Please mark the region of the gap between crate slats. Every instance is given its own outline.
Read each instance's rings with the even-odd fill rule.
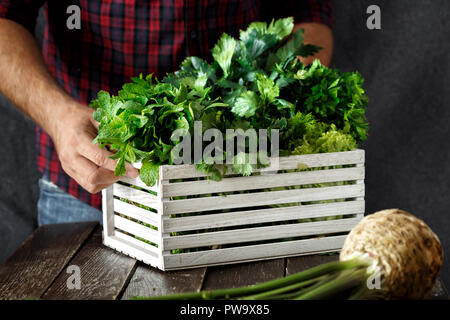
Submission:
[[[304,236],[310,236],[333,233],[337,233],[349,231],[360,221],[360,218],[349,218],[345,219],[302,223],[261,227],[257,227],[223,231],[210,232],[178,236],[172,236],[167,238],[163,238],[163,244],[165,249],[177,249],[192,248],[216,245],[269,240],[286,238]]]

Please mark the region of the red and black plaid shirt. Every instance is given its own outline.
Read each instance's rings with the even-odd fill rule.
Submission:
[[[76,1],[56,0],[41,1],[33,0],[0,0],[0,16],[14,20],[33,32],[39,9],[43,4],[45,15],[45,29],[42,47],[42,52],[47,68],[65,90],[75,99],[83,104],[88,104],[101,89],[115,94],[126,81],[132,76],[151,73],[160,76],[173,71],[186,56],[193,55],[208,58],[210,50],[223,32],[235,36],[252,21],[268,21],[278,17],[294,16],[295,22],[317,22],[332,25],[331,5],[329,1],[313,0],[289,0],[279,1],[245,0],[93,0],[80,0]],[[38,166],[40,171],[63,190],[96,208],[101,208],[101,194],[90,194],[64,173],[51,139],[41,128],[37,126]],[[81,8],[81,30],[70,30],[65,26],[68,18],[67,7],[74,4]]]

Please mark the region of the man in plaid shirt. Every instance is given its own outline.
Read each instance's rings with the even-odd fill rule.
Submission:
[[[305,42],[313,43],[325,48],[313,58],[319,58],[326,66],[331,60],[333,41],[331,29],[332,19],[330,2],[319,0],[288,0],[277,2],[257,0],[166,0],[72,1],[0,0],[0,91],[37,125],[38,168],[44,174],[40,182],[40,196],[38,206],[38,224],[94,220],[100,220],[101,195],[99,191],[118,180],[114,174],[115,160],[109,159],[111,153],[91,143],[96,134],[96,124],[92,117],[92,109],[86,107],[100,89],[115,93],[134,75],[152,73],[159,77],[175,70],[184,57],[193,55],[208,58],[210,50],[223,32],[236,36],[253,21],[269,21],[275,18],[294,16],[295,28],[305,28]],[[32,35],[39,9],[44,4],[45,29],[41,52]],[[80,8],[81,28],[72,30],[67,27],[68,9],[72,4]],[[139,172],[128,164],[126,176],[137,177]],[[313,61],[304,59],[304,64]]]

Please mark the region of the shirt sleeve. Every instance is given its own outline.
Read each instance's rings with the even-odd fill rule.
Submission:
[[[47,1],[44,0],[0,0],[0,18],[5,18],[16,22],[22,25],[32,33],[34,33],[35,26],[40,7]]]
[[[265,20],[268,21],[275,19],[293,16],[295,23],[308,22],[314,22],[321,23],[333,28],[333,18],[331,1],[327,0],[283,0],[282,6],[276,1],[268,1],[263,3],[262,8],[262,14]]]

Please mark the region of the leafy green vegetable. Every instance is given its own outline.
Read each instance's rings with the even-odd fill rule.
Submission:
[[[157,182],[159,175],[159,166],[153,162],[151,161],[144,161],[142,164],[140,177],[142,181],[148,185],[153,185]]]
[[[228,75],[232,60],[233,55],[236,47],[236,40],[230,36],[228,34],[224,33],[219,41],[216,45],[212,50],[212,54],[214,58],[223,70],[225,78]]]
[[[312,55],[321,49],[316,46],[303,44],[303,29],[292,32],[294,25],[292,17],[270,22],[252,22],[247,29],[241,32],[238,40],[224,33],[212,50],[212,63],[198,57],[187,57],[181,64],[179,70],[159,80],[150,75],[131,78],[132,82],[124,84],[116,97],[101,90],[91,104],[95,110],[94,119],[100,122],[98,134],[94,141],[103,147],[107,146],[116,153],[111,157],[119,160],[115,172],[119,176],[125,174],[125,162],[141,162],[140,177],[146,184],[152,185],[157,181],[159,164],[173,164],[172,151],[180,141],[171,141],[175,130],[193,134],[195,121],[201,121],[203,132],[211,127],[222,131],[225,140],[235,137],[226,137],[226,129],[267,129],[268,134],[275,129],[279,130],[280,155],[343,151],[351,150],[367,138],[368,124],[365,117],[368,100],[363,88],[364,80],[358,72],[343,72],[325,67],[317,60],[310,65],[304,65],[295,57]],[[249,154],[242,152],[233,158],[232,171],[239,174],[250,175],[254,167],[248,163]],[[219,180],[227,167],[208,163],[204,160],[197,164],[197,169],[206,172],[212,179]],[[214,156],[225,159],[227,154],[224,152]]]
[[[265,75],[263,74],[258,73],[257,75],[256,73],[256,81],[259,93],[261,97],[265,103],[270,103],[272,102],[279,96],[280,92],[280,88],[276,85],[274,81]]]
[[[254,116],[257,110],[261,104],[261,100],[259,96],[255,92],[251,91],[245,91],[237,98],[231,110],[235,115],[248,118]]]

